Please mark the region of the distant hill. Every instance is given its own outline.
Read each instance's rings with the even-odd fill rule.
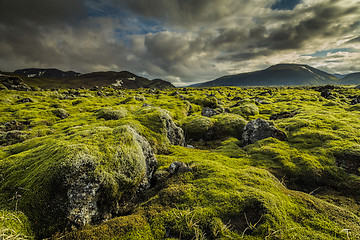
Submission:
[[[81,74],[73,71],[66,71],[66,72],[56,69],[52,68],[48,69],[30,68],[28,69],[20,69],[15,71],[14,73],[23,76],[30,78],[48,78],[53,79],[72,78],[77,76]]]
[[[224,76],[212,81],[207,82],[194,85],[192,86],[201,87],[228,86],[266,86],[287,85],[285,86],[294,85],[315,85],[338,84],[339,80],[338,78],[330,74],[307,65],[291,64],[278,64],[263,70],[252,72],[244,73],[233,75]]]
[[[340,79],[341,79],[347,76],[346,74],[331,74],[334,76]]]
[[[116,71],[97,72],[82,74],[72,71],[65,72],[57,69],[43,69],[31,68],[29,69],[23,69],[17,70],[11,75],[16,75],[22,77],[27,84],[31,86],[35,86],[47,89],[56,88],[78,88],[82,87],[87,88],[91,88],[96,86],[101,87],[111,86],[116,87],[129,89],[146,88],[172,88],[176,87],[169,82],[160,79],[150,80],[127,71],[115,72]]]
[[[355,85],[359,85],[360,83],[360,72],[356,72],[358,73],[352,73],[347,75],[347,76],[340,80],[340,84]]]

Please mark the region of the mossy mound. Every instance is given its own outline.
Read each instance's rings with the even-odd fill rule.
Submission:
[[[124,109],[123,108],[115,110],[107,108],[102,108],[104,109],[100,109],[97,114],[98,118],[102,118],[106,120],[118,120],[127,116],[127,111]]]
[[[167,142],[171,144],[176,145],[185,146],[185,139],[184,134],[182,129],[175,124],[170,114],[167,110],[162,109],[158,107],[143,107],[138,111],[134,113],[135,119],[139,121],[142,125],[147,127],[152,131],[160,134],[162,139],[165,139],[161,142]]]
[[[259,114],[259,109],[254,102],[255,101],[246,100],[242,100],[236,104],[236,107],[231,108],[231,113],[240,115],[244,117],[254,116]]]
[[[119,214],[122,210],[122,204],[134,195],[139,188],[145,188],[149,186],[151,177],[156,165],[156,159],[147,141],[128,126],[122,126],[117,128],[98,127],[76,131],[70,130],[66,135],[53,139],[44,139],[40,142],[36,141],[31,141],[26,144],[26,149],[13,148],[12,151],[17,153],[7,157],[1,161],[0,167],[3,179],[1,187],[1,199],[9,199],[16,194],[21,194],[21,199],[18,203],[20,208],[29,218],[38,237],[48,236],[58,230],[71,226],[82,226],[91,222],[107,218],[113,214]]]
[[[185,136],[189,139],[196,140],[205,139],[209,139],[212,137],[213,133],[210,131],[214,124],[214,120],[208,117],[198,115],[194,115],[185,119],[183,123],[182,122],[182,127],[185,133]]]
[[[243,134],[243,129],[247,121],[237,114],[225,113],[226,114],[221,114],[213,116],[212,119],[216,119],[213,127],[214,129],[214,135],[218,137],[219,138],[223,138],[230,137],[241,138],[242,132]]]

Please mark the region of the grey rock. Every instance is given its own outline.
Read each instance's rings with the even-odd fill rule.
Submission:
[[[108,219],[114,215],[120,214],[123,210],[125,205],[129,204],[136,194],[141,192],[149,188],[154,176],[157,165],[157,160],[153,151],[147,139],[138,134],[134,129],[129,126],[122,126],[124,131],[128,134],[131,134],[135,145],[139,144],[141,148],[139,161],[145,161],[140,164],[145,166],[145,171],[141,182],[136,185],[129,187],[125,191],[123,196],[119,199],[115,199],[103,193],[107,191],[98,179],[91,177],[99,163],[93,155],[81,153],[74,157],[74,160],[68,169],[64,185],[67,190],[66,199],[62,200],[67,208],[65,217],[68,223],[68,227],[79,227],[102,220]],[[122,158],[128,158],[122,150],[120,153]],[[128,173],[119,173],[119,175]]]
[[[4,132],[0,132],[0,145],[10,145],[22,142],[27,139],[29,135],[27,133],[17,130],[10,130],[12,131]]]
[[[265,120],[260,118],[257,119],[252,121],[246,124],[243,130],[242,138],[243,140],[243,144],[245,145],[252,144],[260,140],[271,137],[278,138],[276,139],[282,140],[286,139],[286,133],[278,129]]]
[[[204,107],[201,112],[201,115],[204,116],[209,117],[217,115],[221,113],[221,112],[215,109],[210,108],[208,107]]]
[[[24,103],[35,102],[30,98],[26,98],[19,100],[19,102]]]
[[[162,114],[161,114],[163,121],[165,125],[166,133],[166,135],[169,140],[171,144],[176,145],[185,146],[185,138],[183,129],[177,126],[174,122],[170,115],[165,112]]]
[[[177,161],[173,162],[170,166],[169,165],[168,172],[171,174],[187,172],[192,171],[192,170],[188,165],[183,162]]]
[[[4,77],[6,78],[2,79],[1,83],[9,90],[27,91],[31,91],[31,88],[27,85],[24,82],[22,78],[18,77],[8,76],[10,77]]]
[[[62,119],[65,119],[69,117],[70,115],[65,109],[59,108],[53,111],[53,113],[58,117]]]

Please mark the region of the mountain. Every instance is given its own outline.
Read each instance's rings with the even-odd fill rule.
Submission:
[[[58,69],[52,68],[48,69],[30,68],[28,69],[24,69],[16,70],[14,73],[30,78],[48,78],[53,79],[72,78],[77,76],[81,74],[73,71],[67,71],[65,72]]]
[[[347,75],[347,76],[340,80],[340,84],[355,85],[356,85],[360,84],[360,72],[356,72],[358,73],[352,73]]]
[[[330,74],[307,65],[291,64],[277,64],[266,69],[258,71],[225,76],[219,78],[205,83],[197,84],[197,87],[231,86],[264,86],[287,85],[316,85],[337,84],[339,80],[338,78]]]
[[[334,76],[340,79],[341,79],[347,76],[346,74],[331,74]]]
[[[129,89],[144,88],[172,88],[176,87],[169,82],[160,79],[150,80],[127,71],[115,72],[116,71],[97,72],[82,74],[72,71],[65,72],[57,69],[43,69],[32,68],[28,69],[24,69],[16,70],[12,75],[21,76],[28,85],[40,87],[45,89],[58,88],[78,88],[82,87],[87,88],[92,88],[96,86],[101,87],[109,86]]]

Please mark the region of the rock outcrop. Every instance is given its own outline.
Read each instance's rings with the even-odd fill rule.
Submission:
[[[204,107],[201,112],[201,115],[206,117],[210,117],[220,114],[221,112],[216,109],[213,109],[208,107]]]
[[[282,140],[286,139],[286,133],[278,129],[265,120],[264,120],[260,118],[257,119],[252,121],[246,124],[243,130],[242,138],[243,140],[243,144],[245,145],[252,144],[260,140],[271,137],[278,138],[276,139]]]
[[[148,126],[152,125],[154,131],[162,134],[166,137],[170,144],[175,145],[185,146],[185,138],[183,129],[177,126],[174,122],[168,111],[164,110],[160,108],[156,107],[147,106],[142,108],[136,114],[136,119],[142,123],[143,125]]]
[[[12,161],[8,161],[2,167],[2,177],[9,182],[1,185],[0,191],[4,191],[9,197],[21,191],[21,200],[18,208],[27,215],[34,224],[34,230],[39,238],[45,238],[57,231],[69,228],[76,228],[126,213],[131,209],[131,202],[138,193],[149,188],[157,165],[157,160],[148,141],[129,126],[124,125],[117,128],[101,127],[79,130],[78,128],[70,129],[66,138],[49,139],[37,144],[36,148],[31,149]],[[28,169],[24,174],[23,170],[24,166]],[[19,130],[14,130],[5,134],[8,134]],[[17,178],[16,182],[10,181]]]
[[[7,77],[1,77],[1,81],[0,83],[5,86],[8,90],[29,91],[31,91],[31,88],[27,85],[24,82],[22,78],[18,77],[15,77],[9,76]]]

